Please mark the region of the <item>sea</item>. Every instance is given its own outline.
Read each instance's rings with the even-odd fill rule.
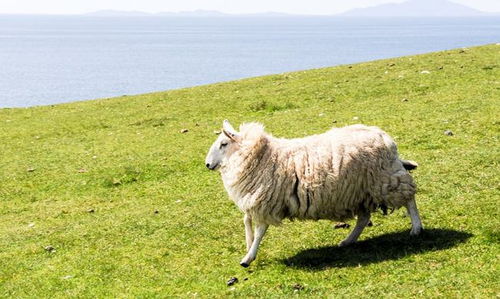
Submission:
[[[299,17],[129,17],[54,16],[0,15],[0,107],[27,107],[161,91],[257,76],[332,66],[421,53],[500,42],[500,17],[424,18],[389,18]]]

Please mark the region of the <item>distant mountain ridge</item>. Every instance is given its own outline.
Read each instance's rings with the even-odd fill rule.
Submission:
[[[328,16],[358,17],[450,17],[473,16],[499,16],[500,12],[492,13],[483,12],[467,6],[446,0],[410,0],[400,3],[390,3],[374,6],[349,10],[343,13],[331,15]],[[235,17],[239,16],[264,17],[309,16],[315,16],[311,15],[290,14],[278,12],[250,13],[236,14],[228,13],[212,10],[200,10],[173,12],[167,12],[151,13],[139,11],[100,10],[100,11],[91,12],[84,15],[91,16],[115,17],[151,16],[182,17]]]
[[[389,3],[370,7],[353,9],[338,15],[342,16],[369,17],[447,17],[470,16],[480,16],[489,15],[489,14],[472,8],[470,7],[446,0],[410,0],[400,3]]]
[[[211,10],[196,10],[192,11],[170,12],[165,12],[151,13],[139,11],[131,11],[109,10],[100,10],[93,12],[87,13],[84,15],[91,16],[114,17],[151,16],[160,16],[183,17],[220,17],[243,16],[290,16],[289,14],[277,12],[251,13],[245,14],[232,14]]]
[[[94,16],[104,16],[108,17],[113,16],[150,16],[151,14],[146,12],[138,11],[130,11],[110,10],[100,10],[98,11],[86,13],[83,15]]]

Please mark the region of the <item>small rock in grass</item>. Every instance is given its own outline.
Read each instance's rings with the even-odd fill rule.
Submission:
[[[156,210],[155,209],[154,214],[159,214],[159,212],[160,211]]]
[[[35,168],[33,167],[28,167],[27,170],[27,172],[34,172],[35,170]]]
[[[179,132],[182,133],[186,133],[190,131],[187,129],[183,129]]]
[[[35,226],[35,223],[31,223],[27,225],[29,226],[27,227],[31,228]]]
[[[231,277],[227,282],[227,286],[231,286],[238,282],[238,278],[234,277]]]
[[[441,70],[444,69],[444,68],[445,67],[441,66],[437,69]]]
[[[83,169],[79,169],[78,172],[79,173],[84,173],[88,172],[86,169],[82,168]]]
[[[321,113],[317,116],[322,117],[324,116],[324,113]]]
[[[350,226],[350,224],[344,222],[340,222],[334,225],[334,229],[345,228],[349,228]]]
[[[423,74],[430,74],[430,71],[426,70],[424,70],[419,73]]]
[[[359,117],[355,116],[354,118],[353,116],[353,120],[359,120]]]
[[[73,278],[73,276],[71,275],[67,275],[63,277],[60,279],[64,279],[65,280]]]
[[[91,208],[87,210],[87,213],[93,213],[96,211],[92,208]]]
[[[297,283],[292,286],[294,290],[303,290],[304,288],[304,286],[300,285],[302,284]]]
[[[50,245],[46,246],[44,248],[46,251],[51,253],[56,251],[54,247]]]
[[[248,277],[246,277],[242,280],[247,281],[248,279]]]
[[[393,63],[389,63],[388,66],[391,67],[395,66],[397,64]]]
[[[337,120],[333,120],[332,123],[337,123],[338,121]]]
[[[446,130],[445,132],[444,130],[444,135],[448,136],[452,136],[455,134],[450,130]]]
[[[404,102],[408,102],[408,99],[406,98],[404,98],[400,101]]]

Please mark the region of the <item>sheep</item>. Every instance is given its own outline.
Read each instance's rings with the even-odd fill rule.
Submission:
[[[324,219],[343,221],[357,217],[356,225],[350,234],[338,246],[345,246],[354,243],[370,220],[370,213],[379,208],[385,209],[390,208],[395,209],[405,206],[411,218],[411,235],[418,235],[423,229],[415,201],[416,186],[408,170],[418,167],[415,162],[399,159],[396,144],[388,134],[378,128],[358,124],[340,128],[334,128],[322,134],[293,139],[276,138],[265,132],[262,123],[251,123],[241,124],[239,133],[224,119],[222,132],[210,148],[205,161],[206,167],[213,171],[219,168],[224,186],[229,196],[244,214],[244,223],[246,239],[247,253],[239,264],[247,268],[256,257],[258,248],[269,225],[279,225],[283,219],[317,220]],[[255,231],[251,228],[254,223]]]

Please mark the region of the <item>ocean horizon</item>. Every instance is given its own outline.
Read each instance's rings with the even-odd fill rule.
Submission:
[[[500,17],[396,18],[304,17],[234,17],[228,18],[206,17],[132,17],[50,16],[28,16],[0,15],[0,108],[36,106],[137,94],[168,90],[272,74],[347,64],[500,42]]]

